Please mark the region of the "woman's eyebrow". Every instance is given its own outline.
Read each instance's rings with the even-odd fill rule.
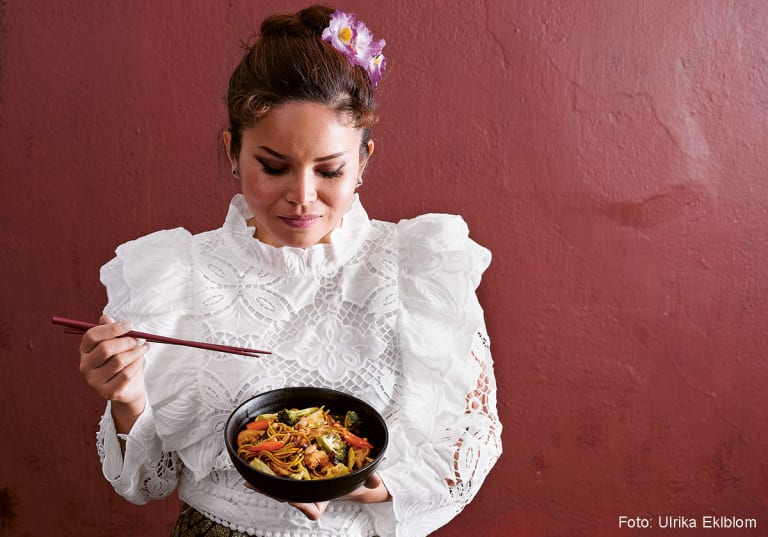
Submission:
[[[259,146],[259,148],[267,152],[274,157],[281,160],[287,161],[291,161],[293,159],[290,157],[282,154],[266,146]],[[341,151],[333,154],[321,157],[315,159],[315,162],[320,162],[334,159],[344,155],[347,151]]]
[[[340,152],[325,156],[321,157],[315,159],[315,162],[320,162],[334,159],[344,155],[347,152],[344,151]]]

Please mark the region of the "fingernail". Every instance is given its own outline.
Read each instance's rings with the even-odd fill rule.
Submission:
[[[140,338],[136,338],[137,346],[141,346],[145,344],[146,343],[146,339]]]
[[[129,321],[122,321],[120,324],[120,328],[125,331],[127,331],[131,330],[132,326],[131,322]]]

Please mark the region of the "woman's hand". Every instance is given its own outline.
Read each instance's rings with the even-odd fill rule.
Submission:
[[[379,474],[374,471],[369,477],[364,484],[340,499],[350,501],[354,501],[362,503],[379,503],[392,500],[390,494]]]
[[[112,402],[112,415],[118,433],[128,433],[135,422],[143,411],[146,403],[146,393],[144,383],[142,358],[150,346],[144,341],[129,337],[119,337],[132,329],[128,321],[117,322],[105,315],[100,318],[100,325],[87,330],[82,338],[80,348],[80,370],[87,382],[99,395]]]
[[[338,500],[354,501],[362,503],[378,503],[391,500],[391,496],[385,486],[378,473],[374,472],[363,485],[343,497]],[[304,503],[288,502],[300,511],[311,520],[318,520],[324,513],[329,503],[327,500],[322,502]]]

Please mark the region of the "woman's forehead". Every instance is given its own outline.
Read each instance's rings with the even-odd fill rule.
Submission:
[[[317,152],[326,155],[337,153],[359,145],[362,134],[360,129],[354,127],[348,115],[322,104],[301,102],[292,102],[273,109],[251,127],[243,130],[243,142],[251,144],[267,144],[273,150],[285,155],[298,157],[298,153],[304,155],[310,150],[315,158]]]

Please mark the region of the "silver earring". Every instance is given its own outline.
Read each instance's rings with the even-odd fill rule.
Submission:
[[[231,172],[234,177],[239,177],[239,170],[237,168],[233,168]]]
[[[363,181],[361,177],[360,176],[357,180],[356,185],[358,187],[360,187],[363,183]]]

